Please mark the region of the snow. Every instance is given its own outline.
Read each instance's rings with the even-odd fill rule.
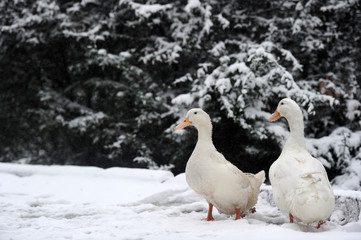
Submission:
[[[89,38],[93,41],[100,40],[104,40],[104,35],[103,37],[100,33],[102,26],[101,24],[97,24],[91,28],[90,27],[88,31],[80,32],[76,32],[68,30],[63,30],[62,33],[63,33],[65,37],[75,37],[78,39],[85,38]]]
[[[126,0],[121,0],[119,3],[119,5],[126,3],[130,4],[135,11],[136,15],[139,16],[146,18],[150,17],[151,15],[161,11],[163,11],[167,9],[172,8],[172,5],[170,4],[163,5],[159,4],[142,4]]]
[[[320,160],[324,166],[329,168],[334,167],[339,168],[343,165],[343,170],[342,175],[338,175],[333,181],[334,185],[342,189],[361,190],[361,153],[359,148],[361,141],[361,131],[352,132],[347,127],[339,127],[332,131],[331,135],[316,139],[307,139],[306,142],[307,148],[313,156]],[[356,156],[352,157],[351,152],[357,152]]]
[[[227,93],[232,89],[232,85],[230,79],[228,78],[220,78],[222,79],[218,79],[216,83],[216,86],[218,90],[221,94]]]
[[[343,2],[336,2],[335,4],[335,1],[330,1],[332,2],[331,4],[333,5],[324,6],[319,9],[324,12],[330,11],[334,11],[340,9],[346,9],[350,7],[354,4],[355,4],[356,1],[347,1],[347,3],[342,1]]]
[[[207,5],[204,10],[204,16],[205,20],[204,22],[204,26],[201,33],[202,36],[205,31],[208,35],[210,32],[211,28],[213,25],[213,23],[211,19],[212,14],[211,11],[212,7],[208,5]]]
[[[72,120],[68,123],[69,127],[69,128],[78,129],[82,132],[86,131],[87,127],[92,124],[96,123],[96,124],[100,122],[103,119],[107,117],[103,112],[99,112],[91,115],[78,117]]]
[[[175,80],[173,84],[176,85],[176,84],[185,82],[190,81],[192,82],[193,80],[191,74],[186,74],[186,75],[179,78]]]
[[[287,61],[291,61],[293,64],[293,69],[291,70],[296,71],[302,71],[303,67],[299,62],[293,55],[290,51],[283,49],[281,49],[282,55],[284,56]]]
[[[193,103],[194,99],[194,98],[191,94],[187,93],[186,94],[182,94],[176,97],[172,100],[172,104],[184,104],[189,105]]]
[[[340,188],[355,189],[360,189],[361,179],[361,160],[360,162],[361,156],[361,152],[356,156],[355,160],[351,160],[348,167],[347,167],[345,171],[346,173],[342,175],[337,176],[333,181],[336,186]]]
[[[229,66],[229,70],[231,73],[235,73],[237,71],[240,73],[247,73],[251,72],[252,73],[250,69],[245,63],[246,62],[237,62],[233,63],[233,64]]]
[[[230,23],[227,19],[222,16],[222,14],[218,14],[217,17],[218,21],[221,23],[222,27],[222,29],[225,29],[229,27]]]
[[[97,0],[82,0],[80,4],[83,6],[86,6],[88,4],[97,4]]]
[[[166,61],[171,64],[173,63],[177,63],[179,61],[177,60],[180,56],[180,52],[184,49],[175,42],[167,42],[166,39],[160,38],[156,38],[155,41],[157,48],[157,50],[152,49],[148,49],[147,51],[148,53],[144,56],[139,59],[144,62],[142,63],[155,62],[161,62]]]
[[[139,169],[118,168],[102,169],[94,167],[59,166],[41,166],[0,163],[0,205],[2,212],[0,216],[0,240],[41,240],[50,239],[54,240],[67,239],[85,240],[92,239],[235,239],[247,238],[258,239],[359,239],[361,232],[360,210],[361,202],[361,192],[355,191],[335,190],[336,196],[336,208],[330,219],[317,231],[314,226],[309,226],[299,223],[290,224],[275,206],[272,200],[271,187],[263,185],[259,196],[259,200],[256,206],[257,212],[237,221],[233,220],[234,216],[227,216],[214,211],[215,222],[207,222],[199,220],[207,215],[207,203],[203,198],[196,194],[187,186],[184,173],[176,176],[167,171]]]
[[[245,112],[245,116],[250,119],[254,119],[259,118],[268,119],[270,115],[268,112],[265,112],[253,107],[246,107],[244,111]]]
[[[218,57],[224,54],[226,49],[225,43],[222,41],[218,43],[209,51],[213,56]]]
[[[361,116],[361,103],[359,101],[352,99],[351,100],[347,100],[346,103],[347,107],[347,111],[346,116],[349,120],[354,121],[354,119]],[[359,121],[360,125],[361,125],[361,120],[360,123]]]
[[[201,2],[198,0],[188,0],[188,2],[184,9],[185,9],[186,12],[190,13],[192,9],[196,8],[200,8],[201,6]]]

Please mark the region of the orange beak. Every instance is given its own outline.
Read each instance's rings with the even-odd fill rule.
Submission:
[[[188,117],[186,117],[183,121],[174,128],[175,130],[179,130],[184,128],[192,124],[193,123],[189,121]]]
[[[270,122],[278,120],[281,116],[279,112],[276,110],[275,111],[270,117],[269,120]]]

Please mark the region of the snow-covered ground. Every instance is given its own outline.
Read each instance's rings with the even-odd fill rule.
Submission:
[[[66,239],[79,240],[92,239],[96,240],[129,239],[245,239],[329,239],[361,239],[361,222],[360,218],[361,198],[361,192],[340,190],[335,190],[336,198],[336,209],[330,219],[318,231],[312,226],[307,226],[300,223],[290,224],[287,218],[281,214],[272,201],[270,186],[263,186],[256,206],[257,212],[237,221],[233,220],[234,216],[227,216],[214,211],[215,222],[207,222],[199,220],[206,216],[207,204],[204,199],[193,192],[186,184],[184,174],[174,177],[171,172],[139,169],[113,168],[105,170],[93,167],[57,166],[39,166],[21,165],[0,163],[0,240],[49,240]]]

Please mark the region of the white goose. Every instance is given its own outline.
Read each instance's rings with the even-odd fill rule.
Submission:
[[[276,110],[269,119],[269,121],[274,121],[278,119],[282,116],[286,118],[290,127],[290,135],[285,144],[280,156],[271,166],[269,172],[269,176],[272,187],[274,201],[283,214],[289,215],[291,224],[294,218],[307,224],[318,221],[317,229],[322,225],[324,220],[330,216],[334,208],[335,198],[324,167],[321,162],[311,156],[306,149],[304,134],[304,125],[302,112],[297,103],[287,97],[280,101]]]
[[[256,210],[252,207],[256,204],[260,186],[265,179],[265,172],[262,171],[255,175],[254,174],[244,173],[224,158],[222,154],[217,151],[212,142],[212,124],[209,115],[201,109],[191,109],[187,114],[185,118],[179,125],[175,127],[175,130],[182,129],[189,125],[195,126],[198,131],[198,140],[195,148],[186,165],[186,180],[189,186],[196,192],[204,197],[209,203],[208,217],[202,220],[213,221],[212,210],[214,205],[220,213],[224,213],[229,215],[236,214],[235,220],[240,219],[242,213],[245,214],[249,209],[252,213]]]

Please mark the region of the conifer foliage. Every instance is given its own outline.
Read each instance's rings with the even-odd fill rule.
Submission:
[[[118,166],[129,167],[165,168],[177,173],[182,172],[196,141],[196,130],[174,132],[173,127],[191,107],[201,107],[211,115],[214,127],[214,144],[232,162],[245,171],[255,172],[269,167],[278,156],[288,133],[287,123],[283,121],[271,124],[266,121],[281,98],[290,97],[299,103],[305,116],[307,144],[309,151],[323,163],[334,183],[353,189],[360,189],[361,175],[361,91],[361,9],[360,2],[355,0],[258,1],[164,0],[69,0],[65,1],[47,0],[2,0],[0,4],[0,109],[1,131],[0,161],[8,162],[21,160],[28,163],[89,165],[104,167]]]

